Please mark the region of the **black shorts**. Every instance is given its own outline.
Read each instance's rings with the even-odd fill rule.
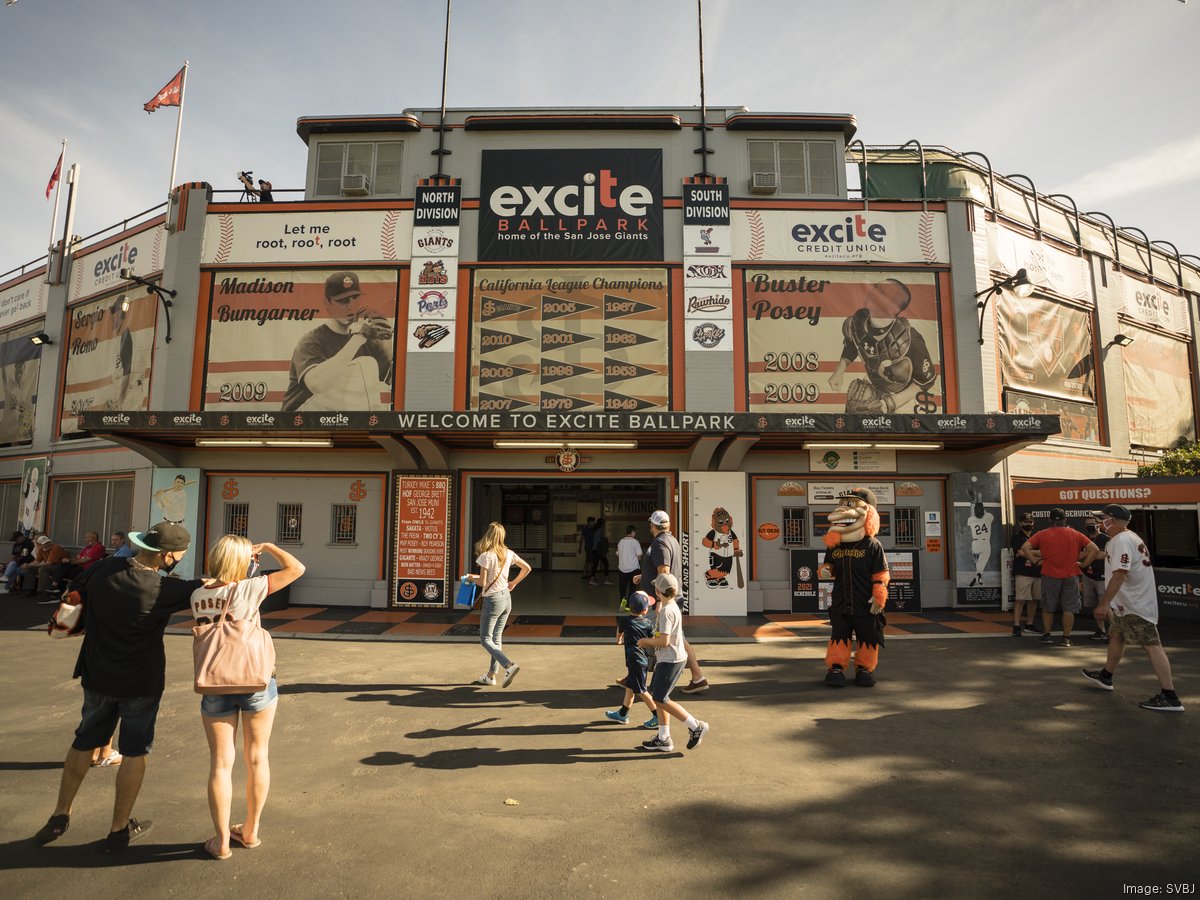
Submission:
[[[668,699],[670,693],[681,675],[686,663],[686,659],[675,663],[659,662],[655,668],[650,687],[652,699],[658,704]]]
[[[72,747],[81,751],[92,750],[105,746],[113,736],[118,720],[122,723],[118,747],[121,755],[131,757],[144,756],[150,752],[155,734],[155,728],[161,695],[133,697],[113,697],[84,689],[84,702],[80,724],[76,731]]]
[[[634,692],[635,696],[642,694],[647,690],[647,683],[646,678],[647,670],[645,664],[639,663],[635,661],[627,661],[627,666],[626,687]]]

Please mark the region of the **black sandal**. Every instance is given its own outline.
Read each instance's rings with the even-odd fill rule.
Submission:
[[[43,826],[35,836],[35,840],[42,845],[52,842],[63,835],[68,830],[69,824],[69,815],[52,815],[49,819],[45,826]]]

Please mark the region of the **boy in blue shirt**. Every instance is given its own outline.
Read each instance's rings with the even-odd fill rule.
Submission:
[[[630,615],[618,618],[617,643],[623,644],[627,669],[624,700],[620,710],[605,711],[608,719],[624,724],[629,722],[628,714],[635,697],[640,697],[652,713],[652,718],[656,718],[657,708],[647,689],[647,675],[648,659],[646,651],[637,645],[640,639],[653,637],[656,625],[646,614],[650,606],[650,597],[643,591],[635,591],[628,597],[627,604]]]

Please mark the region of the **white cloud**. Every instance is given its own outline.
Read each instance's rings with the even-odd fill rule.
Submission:
[[[1187,138],[1172,142],[1114,162],[1102,168],[1081,176],[1064,187],[1061,191],[1077,198],[1086,198],[1086,203],[1093,205],[1172,185],[1178,185],[1200,178],[1200,133]]]

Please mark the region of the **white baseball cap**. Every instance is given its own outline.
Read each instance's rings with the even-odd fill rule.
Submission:
[[[662,510],[655,510],[649,518],[649,522],[657,527],[663,528],[670,525],[670,518],[668,513]]]

